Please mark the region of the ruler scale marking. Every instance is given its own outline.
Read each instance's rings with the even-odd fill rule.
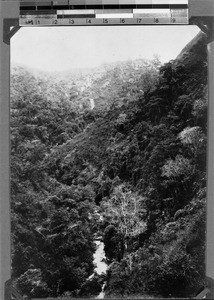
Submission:
[[[184,4],[188,5],[188,0],[69,0],[71,1],[65,0],[66,1],[61,0],[43,1],[44,2],[38,1],[32,1],[28,0],[30,1],[20,1],[20,7],[25,6],[51,6],[51,2],[54,5],[63,5],[65,6],[79,4],[79,5],[98,4],[106,4],[110,3],[114,4],[118,3],[123,4],[121,3],[130,4],[134,4],[132,3],[139,4]]]
[[[21,1],[20,6],[20,16],[19,20],[20,26],[68,26],[113,25],[144,25],[183,24],[188,24],[188,0],[64,0],[42,1],[28,1]]]

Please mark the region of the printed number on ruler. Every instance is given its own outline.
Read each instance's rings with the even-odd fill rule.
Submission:
[[[92,22],[92,20],[90,19],[86,19],[86,23],[89,24],[93,23]]]
[[[73,19],[69,19],[69,24],[74,24],[75,23]]]
[[[108,19],[103,19],[103,23],[106,24],[108,24]]]
[[[119,20],[121,21],[119,22],[124,24],[125,23],[125,19],[123,18],[122,18]]]
[[[33,20],[26,20],[25,23],[28,24],[32,24],[33,26]]]
[[[159,19],[158,18],[154,18],[154,22],[157,23],[159,23]]]

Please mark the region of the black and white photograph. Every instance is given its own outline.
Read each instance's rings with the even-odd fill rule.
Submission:
[[[207,48],[209,36],[201,24],[174,24],[178,14],[183,14],[185,10],[175,6],[173,24],[159,24],[159,16],[165,18],[166,10],[159,7],[133,9],[137,22],[148,22],[151,13],[155,15],[154,24],[133,24],[128,5],[114,11],[113,5],[96,14],[97,24],[90,26],[63,26],[68,17],[71,25],[85,17],[82,10],[58,10],[57,22],[62,22],[60,27],[54,19],[54,26],[47,26],[52,14],[41,11],[42,17],[35,11],[31,14],[23,9],[20,19],[23,25],[10,40],[10,174],[11,278],[14,289],[26,300],[87,298],[92,299],[126,299],[195,298],[206,286],[206,236],[208,113],[208,59]],[[88,23],[94,17],[86,6]],[[121,24],[107,24],[119,16]],[[99,19],[106,23],[101,25]]]

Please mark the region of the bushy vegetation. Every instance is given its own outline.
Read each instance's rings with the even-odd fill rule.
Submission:
[[[105,292],[107,297],[133,297],[137,295],[168,297],[193,297],[204,283],[205,273],[205,205],[206,193],[207,75],[206,38],[204,34],[199,34],[183,51],[176,60],[161,66],[156,58],[152,61],[130,62],[106,67],[106,72],[102,71],[85,89],[72,93],[74,85],[65,86],[72,97],[62,96],[62,89],[58,101],[56,85],[52,91],[48,79],[39,83],[42,87],[38,89],[39,78],[22,69],[12,73],[11,122],[11,184],[12,236],[13,242],[12,265],[14,282],[23,293],[32,297],[40,297],[68,295],[72,297],[90,297],[100,293],[102,278],[96,277],[90,282],[86,280],[93,272],[93,254],[95,250],[94,237],[101,233],[105,246],[105,251],[109,267],[107,273]],[[87,97],[96,97],[96,105],[92,111],[87,104]],[[54,102],[50,99],[54,93]],[[81,99],[85,104],[81,106]],[[50,91],[47,97],[46,90]]]

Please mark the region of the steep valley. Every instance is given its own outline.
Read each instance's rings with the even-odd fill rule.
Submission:
[[[50,74],[34,73],[21,66],[14,66],[11,72],[11,204],[12,256],[12,275],[14,284],[22,294],[32,298],[40,297],[95,298],[102,292],[105,298],[173,297],[194,298],[205,283],[206,180],[207,114],[208,99],[207,92],[207,70],[206,35],[200,32],[183,50],[176,59],[161,65],[158,59],[129,61],[106,65],[96,69],[68,75]],[[94,241],[98,236],[104,247],[104,264],[108,266],[107,271],[99,275],[93,262],[97,247]]]

